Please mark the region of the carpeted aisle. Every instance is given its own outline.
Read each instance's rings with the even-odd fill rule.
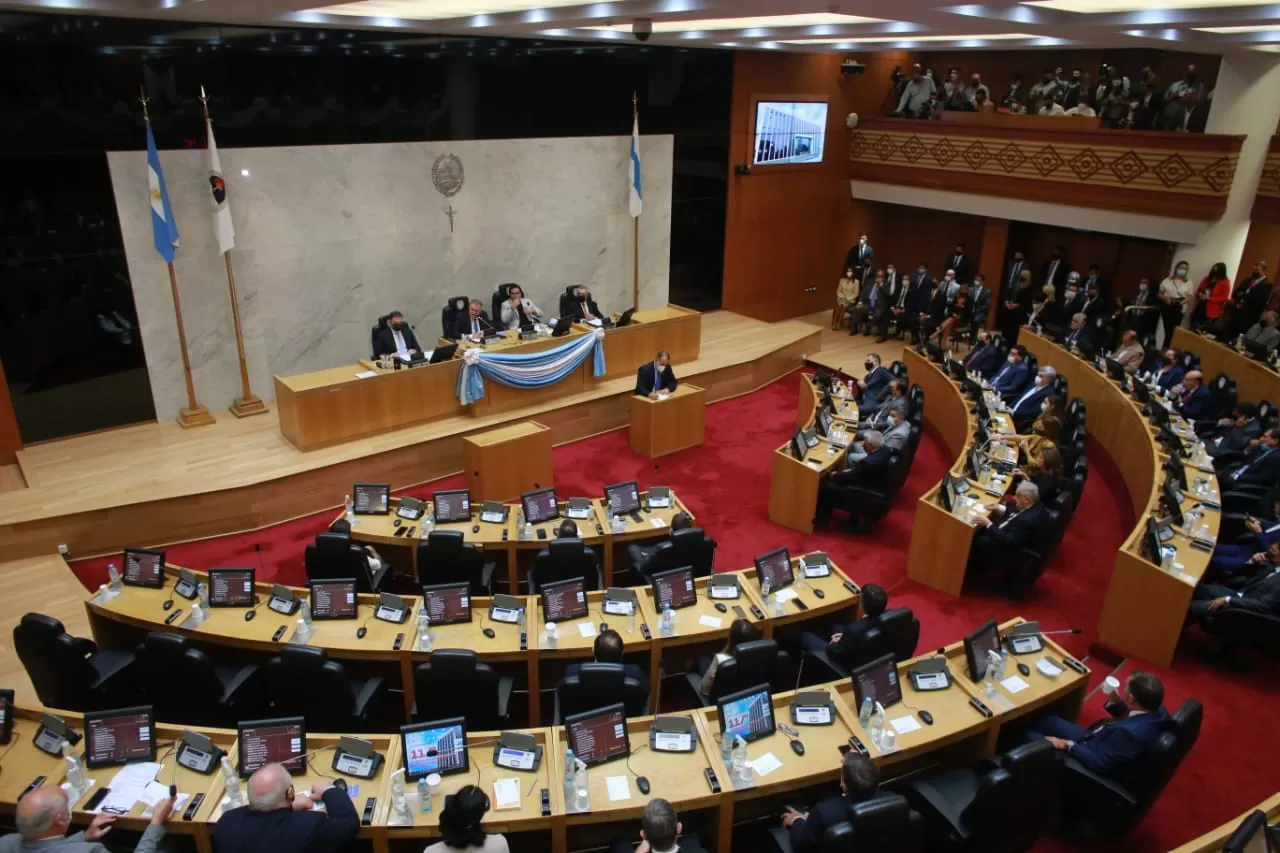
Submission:
[[[1081,504],[1058,554],[1027,601],[1015,603],[971,590],[956,600],[905,578],[905,559],[917,497],[938,481],[950,461],[940,443],[927,435],[919,447],[913,469],[895,506],[872,537],[854,537],[828,530],[808,537],[773,524],[766,517],[772,452],[794,430],[798,375],[791,375],[756,392],[708,407],[706,445],[652,462],[630,453],[627,430],[620,430],[554,449],[556,487],[561,496],[598,495],[603,484],[632,479],[648,485],[671,485],[718,543],[717,569],[749,567],[754,556],[782,544],[797,552],[825,549],[859,583],[876,582],[890,590],[893,604],[913,607],[923,623],[919,652],[953,641],[988,618],[1004,619],[1017,615],[1040,620],[1045,629],[1081,627],[1082,635],[1065,637],[1064,645],[1077,657],[1089,654],[1116,549],[1133,524],[1123,483],[1110,460],[1093,444],[1087,451],[1091,470]],[[1077,850],[1163,852],[1240,813],[1280,789],[1280,773],[1271,757],[1275,743],[1271,719],[1277,696],[1261,663],[1252,674],[1226,675],[1199,661],[1200,637],[1190,637],[1172,670],[1155,670],[1164,679],[1171,710],[1191,695],[1206,703],[1205,722],[1199,742],[1147,820],[1122,843],[1074,846],[1051,838],[1036,844],[1037,853]],[[168,547],[169,562],[201,569],[218,565],[254,565],[261,579],[303,584],[303,548],[336,513],[324,512],[259,531]],[[74,562],[76,573],[90,589],[105,581],[107,559]],[[418,496],[463,484],[460,475],[407,491]],[[1088,717],[1101,716],[1101,702],[1094,696],[1085,704]],[[1107,663],[1094,659],[1095,683],[1111,670]],[[1136,665],[1129,661],[1120,677]]]

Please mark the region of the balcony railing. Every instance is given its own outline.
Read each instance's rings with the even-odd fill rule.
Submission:
[[[1217,220],[1224,212],[1243,138],[1235,136],[1098,129],[1070,119],[1058,118],[1021,123],[1018,116],[1001,116],[991,123],[958,123],[886,118],[866,119],[848,139],[851,179],[1206,221]],[[1272,188],[1280,193],[1280,173],[1272,172]],[[1060,128],[1047,126],[1046,121],[1062,121]]]

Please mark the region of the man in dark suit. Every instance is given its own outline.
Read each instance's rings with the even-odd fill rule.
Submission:
[[[1108,302],[1097,284],[1090,285],[1086,280],[1085,285],[1085,300],[1080,310],[1091,323],[1108,311]]]
[[[1042,265],[1040,277],[1036,283],[1040,285],[1049,284],[1053,285],[1056,291],[1060,291],[1065,283],[1069,270],[1069,266],[1065,256],[1065,249],[1061,246],[1057,246],[1052,250],[1051,258]]]
[[[896,410],[905,416],[907,409],[907,400],[905,396],[905,384],[900,380],[894,379],[889,384],[889,391],[877,408],[869,410],[859,425],[860,430],[876,430],[884,432],[893,426],[891,412]]]
[[[410,356],[420,352],[420,347],[412,330],[399,311],[391,311],[380,324],[374,338],[374,354],[377,359],[387,355]]]
[[[643,685],[645,692],[649,693],[649,681],[644,669],[637,664],[624,662],[624,643],[620,633],[611,629],[606,629],[599,634],[593,644],[594,661],[600,663],[616,663],[623,664],[625,677],[633,678]],[[565,667],[564,678],[578,674],[581,668],[580,664],[571,664]]]
[[[991,387],[1006,400],[1016,400],[1024,391],[1027,385],[1031,380],[1030,372],[1024,360],[1024,353],[1021,347],[1016,346],[1009,349],[1006,365],[996,372],[990,383]]]
[[[985,328],[990,313],[992,293],[985,285],[985,277],[979,273],[974,275],[973,282],[970,288],[969,300],[971,323],[972,328],[977,329]]]
[[[309,793],[297,795],[288,771],[279,764],[268,764],[254,773],[247,783],[249,804],[223,813],[214,828],[214,853],[335,853],[346,848],[353,842],[360,827],[359,819],[346,790],[324,782],[316,782]],[[324,811],[313,811],[313,804],[323,801]]]
[[[1023,251],[1015,249],[1012,260],[1005,267],[1001,291],[1007,300],[1017,291],[1022,271],[1030,268],[1026,261]]]
[[[1044,739],[1093,772],[1126,784],[1139,777],[1143,769],[1142,760],[1148,751],[1172,726],[1171,717],[1163,706],[1164,688],[1158,676],[1137,670],[1127,678],[1123,700],[1128,712],[1123,718],[1109,721],[1088,729],[1056,716],[1050,716],[1038,721],[1027,735],[1027,741]]]
[[[1080,286],[1079,273],[1071,270],[1068,274],[1064,288],[1059,297],[1062,312],[1068,317],[1083,312],[1087,297]]]
[[[1205,133],[1207,123],[1208,107],[1199,100],[1198,93],[1193,89],[1188,89],[1183,92],[1180,103],[1166,107],[1166,118],[1165,130],[1194,133]]]
[[[895,320],[899,323],[897,335],[901,337],[901,308],[905,301],[909,292],[908,282],[898,272],[891,263],[885,270],[882,289],[882,293],[885,302],[884,309],[878,313],[877,331],[879,336],[876,342],[881,343],[887,340],[889,323]]]
[[[874,251],[868,242],[866,234],[861,234],[857,244],[850,248],[846,256],[845,269],[853,268],[858,281],[865,283],[870,273],[874,268]]]
[[[800,639],[802,648],[809,651],[825,651],[836,661],[847,666],[853,666],[860,645],[867,632],[879,625],[879,620],[887,608],[888,592],[878,584],[868,583],[862,587],[859,601],[864,614],[862,618],[847,624],[837,623],[831,624],[827,638],[808,632],[803,632]]]
[[[852,464],[823,481],[820,485],[814,522],[815,526],[824,525],[829,518],[831,511],[847,491],[853,488],[882,489],[893,453],[884,445],[883,435],[877,431],[867,431],[862,440],[865,455]],[[847,532],[865,532],[865,528],[857,518],[851,518]]]
[[[867,372],[863,379],[857,380],[857,385],[860,390],[859,403],[860,408],[872,409],[878,406],[881,401],[881,397],[887,394],[889,384],[893,379],[892,373],[886,368],[882,366],[881,356],[877,353],[871,353],[866,358],[863,365]]]
[[[467,314],[459,314],[455,320],[451,336],[455,340],[483,337],[487,333],[492,334],[498,331],[491,321],[481,301],[477,299],[473,299],[469,302]]]
[[[1274,288],[1267,275],[1267,261],[1260,261],[1254,265],[1251,276],[1238,285],[1231,299],[1228,309],[1230,328],[1229,335],[1235,336],[1246,333],[1261,318]]]
[[[1184,368],[1179,364],[1177,351],[1169,348],[1162,353],[1160,363],[1156,371],[1155,379],[1157,387],[1166,392],[1180,385],[1184,377]]]
[[[644,565],[652,558],[660,543],[646,547],[636,543],[628,545],[628,554],[630,558],[632,567],[638,572],[647,576],[643,569]],[[669,542],[671,533],[681,530],[691,528],[693,524],[692,519],[688,513],[682,511],[674,514],[671,519],[668,536],[663,542]]]
[[[571,316],[578,322],[583,322],[595,319],[602,320],[604,319],[597,304],[591,298],[588,288],[581,286],[574,290],[574,298],[569,304]]]
[[[1257,446],[1246,455],[1242,463],[1228,472],[1219,471],[1220,482],[1225,474],[1228,484],[1223,485],[1223,491],[1228,491],[1231,485],[1273,486],[1280,481],[1280,432],[1280,428],[1272,428],[1259,437]]]
[[[1234,408],[1230,417],[1223,417],[1218,424],[1220,433],[1217,437],[1203,436],[1205,440],[1204,445],[1206,453],[1212,457],[1216,457],[1226,454],[1242,454],[1251,449],[1251,443],[1260,438],[1262,431],[1262,424],[1257,417],[1257,408],[1249,403],[1238,403]]]
[[[918,341],[930,337],[945,318],[948,308],[947,293],[954,280],[950,276],[950,270],[948,276],[937,282],[931,293],[919,295],[919,299],[916,332]]]
[[[1203,383],[1203,373],[1197,369],[1185,373],[1180,386],[1175,386],[1172,390],[1176,397],[1174,408],[1188,421],[1208,419],[1214,415],[1215,402],[1212,393]]]
[[[641,366],[638,370],[634,395],[656,399],[660,391],[673,392],[677,389],[677,380],[670,365],[670,355],[665,351],[660,351],[653,362]]]
[[[973,279],[973,261],[966,252],[964,243],[957,243],[954,251],[944,266],[945,269],[949,269],[955,271],[955,280],[962,284],[970,284]]]
[[[974,348],[966,357],[963,363],[966,371],[976,373],[985,378],[990,377],[999,367],[1003,361],[999,348],[994,342],[993,337],[990,331],[984,329],[977,332],[977,344]]]
[[[1087,321],[1087,315],[1083,312],[1076,312],[1071,317],[1070,324],[1063,338],[1063,345],[1074,351],[1081,350],[1091,350],[1093,345],[1093,338],[1092,331]]]
[[[1032,385],[1011,405],[1010,412],[1019,435],[1028,433],[1032,424],[1041,413],[1044,401],[1055,393],[1052,383],[1056,375],[1055,369],[1049,366],[1040,366]]]
[[[1274,502],[1272,517],[1265,520],[1246,515],[1245,526],[1247,532],[1235,543],[1217,543],[1204,580],[1236,588],[1258,572],[1257,566],[1268,559],[1270,547],[1280,541],[1280,498]]]
[[[642,816],[639,847],[635,846],[631,840],[623,838],[614,840],[610,848],[611,853],[706,853],[696,834],[683,834],[683,829],[675,809],[669,801],[655,797],[647,803]]]
[[[922,262],[917,269],[908,279],[905,291],[899,293],[891,307],[891,315],[896,318],[899,338],[906,331],[911,330],[913,340],[918,341],[919,335],[917,330],[922,301],[927,299],[933,288],[933,279],[928,273],[928,265]]]
[[[871,799],[875,795],[878,785],[878,771],[871,759],[851,749],[842,759],[840,779],[841,794],[819,801],[808,812],[800,812],[789,806],[782,816],[782,824],[787,830],[793,853],[815,853],[822,848],[824,835],[829,827],[848,821],[851,805]]]
[[[973,521],[976,526],[969,563],[969,570],[982,572],[993,570],[1003,575],[1006,583],[1013,580],[1008,571],[1010,554],[1022,548],[1030,547],[1038,542],[1049,520],[1047,511],[1041,503],[1039,489],[1034,483],[1024,480],[1015,488],[1013,508],[1005,510],[1003,504],[996,506],[989,516],[978,515]]]
[[[1110,291],[1110,282],[1102,276],[1100,267],[1096,264],[1091,264],[1088,268],[1084,281],[1084,288],[1086,292],[1095,288],[1099,295],[1104,301],[1109,297]]]

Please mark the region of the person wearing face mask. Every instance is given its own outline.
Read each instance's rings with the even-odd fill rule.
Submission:
[[[1062,297],[1062,310],[1068,317],[1083,311],[1087,297],[1081,290],[1079,273],[1073,270],[1068,274]]]
[[[966,371],[978,374],[984,378],[989,378],[999,367],[1003,361],[999,348],[994,341],[994,337],[990,331],[985,329],[980,329],[977,333],[975,346],[965,358],[963,362]]]
[[[1250,442],[1250,447],[1239,464],[1219,470],[1220,483],[1225,477],[1231,486],[1240,485],[1252,485],[1270,487],[1280,481],[1280,428],[1273,428],[1263,433],[1255,442]],[[1229,486],[1224,484],[1223,491],[1229,491]]]
[[[1261,436],[1263,425],[1257,417],[1257,408],[1250,403],[1239,403],[1234,408],[1230,416],[1222,418],[1209,430],[1199,431],[1208,455],[1215,458],[1215,466],[1229,464],[1232,460],[1238,462],[1238,455],[1247,452],[1255,441]],[[1227,454],[1237,455],[1235,460],[1225,458]]]
[[[508,330],[516,330],[533,325],[535,320],[541,319],[542,313],[533,301],[524,296],[521,288],[517,285],[511,285],[508,289],[508,299],[501,304],[501,320]]]
[[[847,267],[844,274],[838,283],[836,295],[836,305],[833,311],[831,326],[832,330],[839,330],[842,326],[845,318],[857,302],[860,289],[860,283],[852,267]]]
[[[1011,110],[1017,105],[1024,105],[1027,99],[1026,91],[1023,85],[1023,79],[1021,74],[1016,74],[1011,77],[1009,88],[1002,95],[998,106],[1003,110]]]
[[[945,299],[948,304],[953,303],[956,297],[964,288],[957,278],[956,271],[949,267],[944,273],[943,280],[941,284]]]
[[[878,336],[876,343],[884,343],[888,338],[888,328],[890,323],[901,316],[901,308],[905,304],[908,288],[907,284],[898,273],[893,265],[889,265],[884,272],[882,286],[884,297],[884,305],[883,310],[877,313],[876,325]],[[900,325],[897,334],[901,335]]]
[[[857,385],[860,390],[859,397],[859,407],[870,411],[879,406],[882,401],[882,397],[888,393],[888,388],[893,379],[892,373],[886,368],[882,366],[881,357],[878,353],[872,353],[865,359],[864,366],[867,372],[863,379],[857,381]]]
[[[974,277],[969,293],[969,299],[971,314],[971,323],[974,328],[985,328],[990,313],[991,303],[991,291],[985,287],[985,277],[979,272]]]
[[[1074,68],[1069,78],[1064,82],[1062,90],[1062,103],[1065,109],[1069,110],[1077,106],[1081,98],[1082,73],[1080,68]]]
[[[1213,265],[1209,272],[1196,288],[1191,312],[1190,329],[1201,331],[1217,322],[1222,316],[1231,293],[1231,283],[1226,273],[1225,263],[1218,262]]]
[[[1133,374],[1140,368],[1145,356],[1145,352],[1139,340],[1138,333],[1130,329],[1123,332],[1121,347],[1113,353],[1111,357],[1122,366],[1127,373]]]
[[[405,360],[420,351],[420,347],[412,330],[399,311],[391,311],[379,324],[374,337],[374,358],[380,358],[390,355],[396,355]]]
[[[962,284],[968,284],[972,282],[973,266],[973,261],[966,251],[966,245],[962,242],[957,242],[952,254],[944,265],[944,269],[951,270],[954,274],[954,280]]]
[[[1159,362],[1155,370],[1154,379],[1157,386],[1162,392],[1171,392],[1173,388],[1180,386],[1184,376],[1185,370],[1179,362],[1179,352],[1173,349],[1166,349],[1162,354]]]
[[[1056,394],[1053,384],[1056,373],[1054,368],[1041,365],[1031,386],[1013,402],[1010,411],[1016,429],[1021,433],[1027,433],[1036,419],[1041,413],[1043,401]]]
[[[1012,402],[1020,397],[1028,385],[1031,379],[1029,369],[1024,361],[1024,354],[1021,347],[1013,346],[1009,351],[1005,365],[999,369],[991,380],[990,385],[1000,396],[1008,402]]]
[[[577,287],[574,292],[574,299],[569,302],[570,314],[577,322],[589,322],[593,320],[603,320],[603,316],[596,302],[592,299],[588,287]]]
[[[1002,277],[1002,289],[1007,298],[1011,298],[1018,288],[1023,270],[1030,270],[1029,266],[1025,259],[1025,254],[1022,250],[1018,249],[1013,252],[1013,257],[1005,266]]]
[[[1055,297],[1055,288],[1051,285],[1045,285],[1039,294],[1033,297],[1032,308],[1025,324],[1052,337],[1060,335],[1063,322],[1062,315],[1062,309]]]
[[[1172,340],[1173,330],[1183,324],[1187,302],[1195,293],[1189,278],[1189,264],[1185,261],[1178,261],[1171,274],[1160,283],[1158,298],[1161,304],[1159,326],[1157,332],[1161,339],[1161,346],[1167,346]]]
[[[967,92],[968,101],[971,109],[977,110],[976,104],[979,96],[986,102],[990,102],[991,97],[989,88],[982,82],[980,73],[974,72],[971,76]]]
[[[1071,318],[1069,327],[1063,338],[1063,345],[1075,352],[1092,353],[1094,342],[1092,332],[1085,313],[1077,311]]]
[[[1032,275],[1030,269],[1021,269],[1017,285],[1006,298],[1000,321],[1000,328],[1005,341],[1016,342],[1019,329],[1025,324],[1031,312],[1035,289],[1032,284]]]
[[[858,301],[850,311],[850,335],[857,334],[863,322],[869,321],[878,324],[881,320],[882,314],[889,311],[888,297],[884,290],[884,271],[877,271],[873,279],[863,284]]]
[[[944,279],[938,282],[931,294],[921,296],[921,310],[917,317],[917,338],[931,338],[946,316],[948,307],[947,294],[954,280]]]
[[[942,100],[943,110],[962,110],[967,108],[969,101],[967,89],[961,77],[959,68],[950,68],[946,79],[943,85]]]
[[[928,303],[932,296],[934,280],[929,274],[927,263],[922,262],[908,278],[906,291],[900,293],[890,311],[897,322],[898,336],[909,330],[914,343],[919,343],[919,318],[922,313],[927,313]]]
[[[1226,312],[1229,322],[1228,335],[1233,336],[1245,333],[1258,322],[1262,316],[1273,289],[1272,284],[1267,275],[1268,264],[1264,259],[1256,262],[1249,277],[1238,284],[1232,296]]]
[[[874,266],[874,248],[869,244],[867,234],[861,234],[856,244],[850,248],[846,256],[845,263],[846,269],[852,269],[860,284],[865,284]]]
[[[1101,268],[1097,263],[1090,264],[1083,278],[1083,288],[1087,291],[1091,289],[1096,290],[1101,297],[1105,300],[1110,294],[1110,281],[1102,275]]]
[[[1247,351],[1254,354],[1268,354],[1274,352],[1280,345],[1280,329],[1277,329],[1277,313],[1270,311],[1265,311],[1258,320],[1244,335],[1244,344]]]
[[[1150,278],[1144,276],[1139,279],[1137,291],[1132,298],[1125,297],[1122,301],[1123,309],[1123,327],[1136,331],[1139,341],[1150,341],[1154,336],[1159,315],[1160,304]]]
[[[1044,69],[1041,80],[1030,88],[1028,99],[1028,111],[1039,113],[1040,109],[1052,101],[1059,92],[1059,85],[1052,69]]]
[[[1053,285],[1056,289],[1061,289],[1065,283],[1070,270],[1070,266],[1065,257],[1065,248],[1058,244],[1052,251],[1050,259],[1043,263],[1039,279],[1040,283]]]

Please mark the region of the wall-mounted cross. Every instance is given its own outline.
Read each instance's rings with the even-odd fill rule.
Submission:
[[[451,202],[444,211],[448,217],[450,222],[450,233],[454,233],[454,218],[457,212],[452,207]]]

